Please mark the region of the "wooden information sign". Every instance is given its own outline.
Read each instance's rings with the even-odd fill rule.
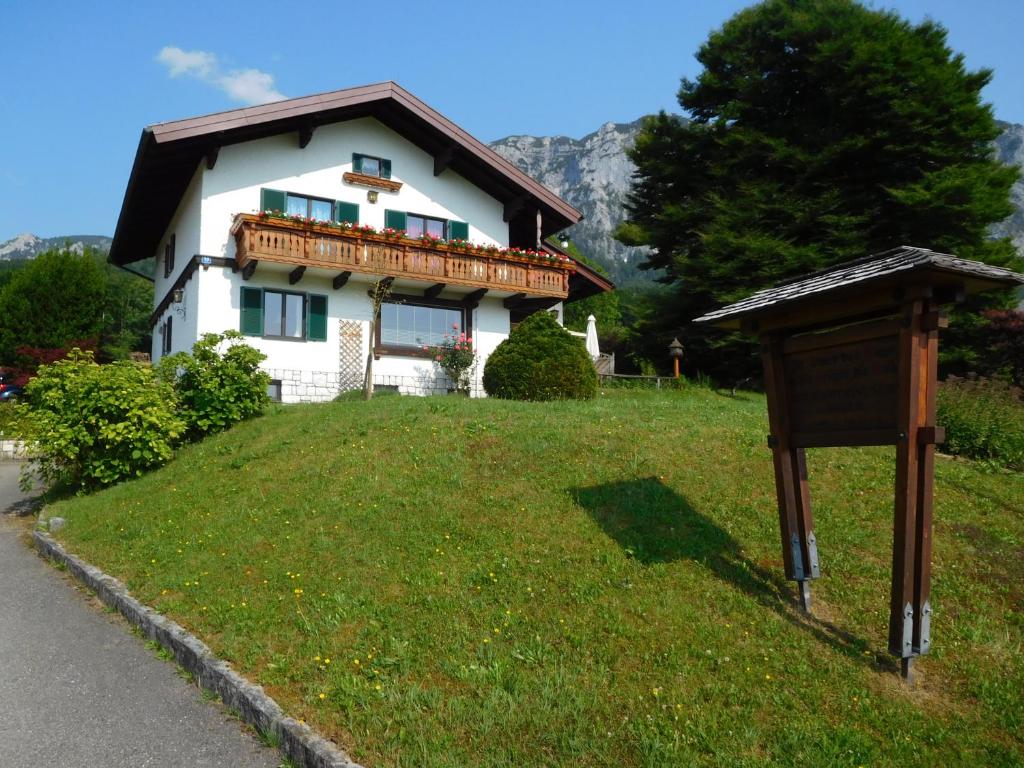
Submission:
[[[811,447],[896,445],[896,475],[888,650],[900,658],[902,675],[910,681],[913,658],[929,651],[931,614],[930,587],[934,451],[945,435],[935,423],[939,329],[946,327],[940,304],[962,300],[967,294],[1024,283],[1024,275],[920,248],[901,247],[869,258],[843,264],[796,282],[758,292],[745,300],[706,315],[696,320],[757,335],[761,348],[778,505],[783,559],[786,577],[796,581],[803,610],[810,610],[809,581],[821,576],[804,449]]]

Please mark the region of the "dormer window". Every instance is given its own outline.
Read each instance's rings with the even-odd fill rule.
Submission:
[[[391,179],[391,161],[383,158],[356,153],[353,153],[353,172],[359,174],[386,179]]]

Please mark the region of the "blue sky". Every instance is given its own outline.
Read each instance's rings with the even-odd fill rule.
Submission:
[[[607,121],[626,122],[659,109],[673,110],[680,76],[697,74],[694,53],[710,31],[748,3],[735,0],[636,0],[631,3],[520,0],[514,3],[465,2],[315,3],[213,2],[8,2],[0,3],[0,59],[5,67],[0,93],[0,242],[26,230],[42,236],[73,234],[112,234],[141,129],[147,124],[236,107],[276,95],[294,96],[393,79],[485,141],[512,134],[583,136]],[[1024,123],[1024,58],[1020,54],[1024,4],[1019,0],[894,0],[875,5],[894,8],[915,22],[929,15],[948,26],[952,48],[964,52],[970,68],[993,67],[996,77],[984,94],[1000,119]]]

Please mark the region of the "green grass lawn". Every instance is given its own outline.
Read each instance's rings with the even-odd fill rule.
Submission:
[[[370,766],[855,766],[1024,765],[1024,475],[988,472],[965,461],[937,460],[933,652],[918,663],[919,687],[911,692],[899,680],[886,647],[894,451],[885,449],[812,450],[808,457],[823,577],[814,584],[815,618],[807,620],[794,607],[792,583],[783,581],[764,399],[750,394],[733,399],[697,387],[679,392],[613,392],[588,403],[527,404],[450,397],[378,399],[282,408],[184,451],[165,469],[98,494],[55,503],[46,512],[70,520],[59,536],[75,551],[125,581],[134,594],[192,630],[284,705]]]

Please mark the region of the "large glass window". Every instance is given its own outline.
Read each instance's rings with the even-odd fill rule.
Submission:
[[[333,221],[333,201],[297,195],[287,194],[286,213],[290,215],[297,215],[323,221]]]
[[[457,308],[415,305],[407,303],[384,303],[381,308],[381,345],[392,347],[414,347],[420,349],[424,346],[432,346],[440,344],[446,335],[458,334],[464,331],[463,309]]]
[[[406,220],[406,232],[408,237],[417,238],[425,234],[440,239],[445,239],[445,224],[447,220],[409,214]]]
[[[305,334],[304,301],[304,295],[267,290],[264,294],[264,336],[303,339]]]

